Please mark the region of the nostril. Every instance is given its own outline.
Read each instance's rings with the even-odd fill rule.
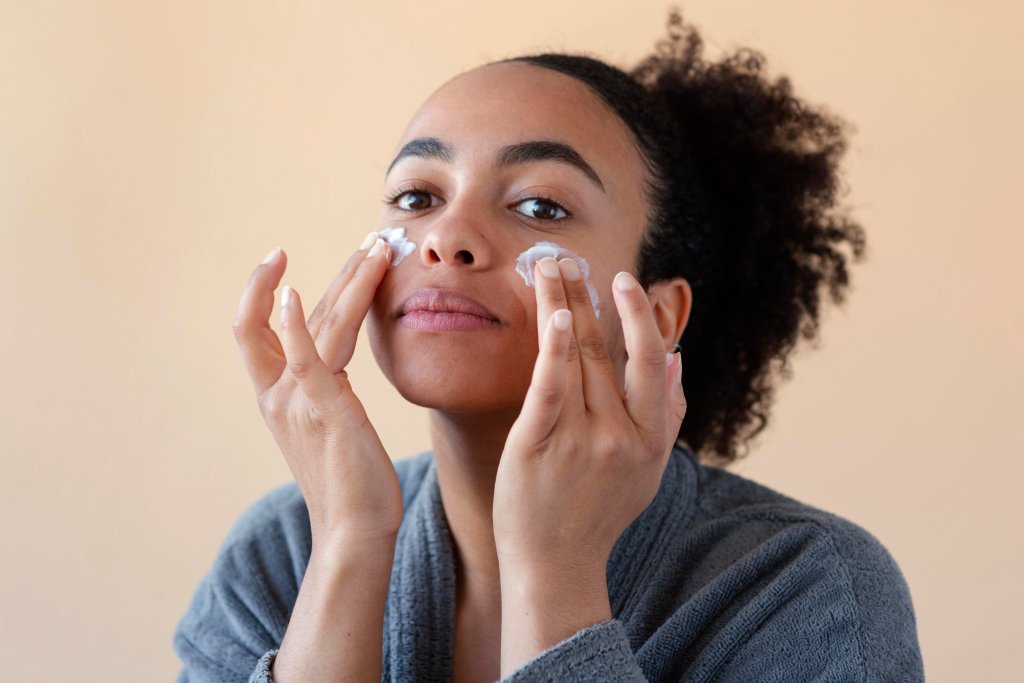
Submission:
[[[432,248],[429,251],[429,257],[433,263],[442,263],[448,261],[454,263],[473,264],[475,259],[472,253],[467,250],[458,250],[449,258],[443,257],[439,251]]]

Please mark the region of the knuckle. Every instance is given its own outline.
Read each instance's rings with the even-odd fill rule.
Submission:
[[[282,399],[279,392],[269,391],[265,391],[256,398],[261,412],[267,417],[277,419],[286,414],[288,402]]]
[[[580,353],[585,357],[592,360],[606,360],[609,356],[602,337],[598,334],[585,334],[579,340]]]
[[[260,334],[258,326],[252,324],[247,320],[240,318],[232,322],[232,329],[233,335],[237,342],[242,345],[250,341],[258,339]]]
[[[587,298],[589,301],[588,287],[587,280],[583,278],[581,269],[577,268],[579,276],[574,279],[571,277],[563,276],[563,281],[566,292],[570,296]],[[561,265],[567,265],[564,258]]]
[[[567,363],[574,363],[578,362],[581,356],[580,349],[578,344],[575,340],[571,340],[569,346],[567,350]]]
[[[589,292],[582,280],[572,283],[567,290],[567,296],[572,303],[580,307],[585,306],[591,306],[591,300]]]
[[[317,320],[323,317],[325,306],[324,302],[320,301],[310,314],[307,319],[307,325],[314,325]]]
[[[545,278],[541,278],[537,285],[539,291],[543,299],[558,307],[565,307],[566,298],[564,288],[556,286]]]
[[[303,359],[289,359],[287,366],[291,374],[298,379],[302,379],[307,377],[313,372],[313,364]]]
[[[325,436],[332,435],[334,430],[321,412],[312,405],[306,405],[300,416],[301,421],[304,429],[311,433],[321,436]]]
[[[611,448],[613,453],[620,458],[632,456],[632,442],[627,438],[625,426],[616,429],[611,441]]]
[[[663,434],[663,430],[658,431],[649,433],[649,435],[642,437],[643,447],[640,451],[640,456],[643,461],[656,460],[662,457],[666,451]]]
[[[341,315],[332,310],[323,320],[320,329],[320,335],[327,335],[336,334],[336,331],[344,326],[344,321]]]
[[[661,349],[656,347],[654,348],[644,348],[639,354],[638,360],[642,363],[651,367],[664,368],[666,364],[665,358],[667,354]]]
[[[620,421],[614,420],[607,423],[599,440],[599,445],[596,450],[599,457],[608,458],[621,458],[629,450],[629,442],[626,436],[626,428]]]
[[[562,399],[562,393],[558,388],[547,386],[545,387],[538,387],[535,393],[535,399],[538,404],[545,407],[553,407],[559,405]]]
[[[571,309],[563,293],[555,292],[549,292],[542,297],[550,312],[562,309]]]
[[[593,455],[599,463],[603,463],[612,457],[614,450],[611,439],[605,438],[598,442],[593,451]]]
[[[360,326],[361,320],[352,318],[356,313],[350,310],[348,306],[340,306],[336,305],[327,312],[321,325],[321,332],[326,332],[332,336],[339,336],[346,337],[357,334]]]

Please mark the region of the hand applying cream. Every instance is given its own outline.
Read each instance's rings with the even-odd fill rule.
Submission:
[[[561,258],[570,258],[578,263],[591,300],[592,306],[596,317],[600,317],[598,293],[589,280],[589,265],[583,257],[552,242],[540,241],[517,257],[516,264],[516,270],[523,278],[528,287],[535,287],[533,272],[536,261],[542,258],[550,256],[557,260]]]
[[[396,266],[407,256],[415,250],[416,244],[412,242],[405,237],[405,227],[393,226],[379,232],[379,237],[385,241],[390,247],[392,255],[389,268]]]

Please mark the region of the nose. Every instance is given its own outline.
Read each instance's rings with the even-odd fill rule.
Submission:
[[[475,211],[466,203],[457,205],[456,201],[451,202],[423,238],[419,251],[420,258],[425,265],[434,266],[442,264],[453,266],[470,266],[474,270],[487,268],[493,259],[493,248],[482,230],[479,216],[484,215],[482,210]]]

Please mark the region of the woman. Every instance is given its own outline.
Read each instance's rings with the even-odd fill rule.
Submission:
[[[669,40],[629,75],[586,56],[543,55],[504,60],[458,75],[435,92],[410,121],[388,171],[381,223],[350,259],[307,319],[301,296],[283,288],[279,339],[268,323],[287,258],[278,248],[256,269],[244,291],[234,329],[262,411],[296,479],[257,502],[233,527],[174,635],[184,681],[454,680],[669,681],[921,680],[923,675],[910,592],[890,555],[868,531],[697,459],[729,463],[765,424],[773,384],[797,339],[816,334],[821,291],[840,302],[847,283],[845,248],[862,255],[862,229],[836,210],[837,164],[845,145],[841,123],[793,98],[787,81],[766,82],[760,57],[745,50],[716,64],[701,59],[701,39],[673,12]],[[344,373],[366,317],[375,358],[404,398],[429,409],[433,451],[392,463]]]

